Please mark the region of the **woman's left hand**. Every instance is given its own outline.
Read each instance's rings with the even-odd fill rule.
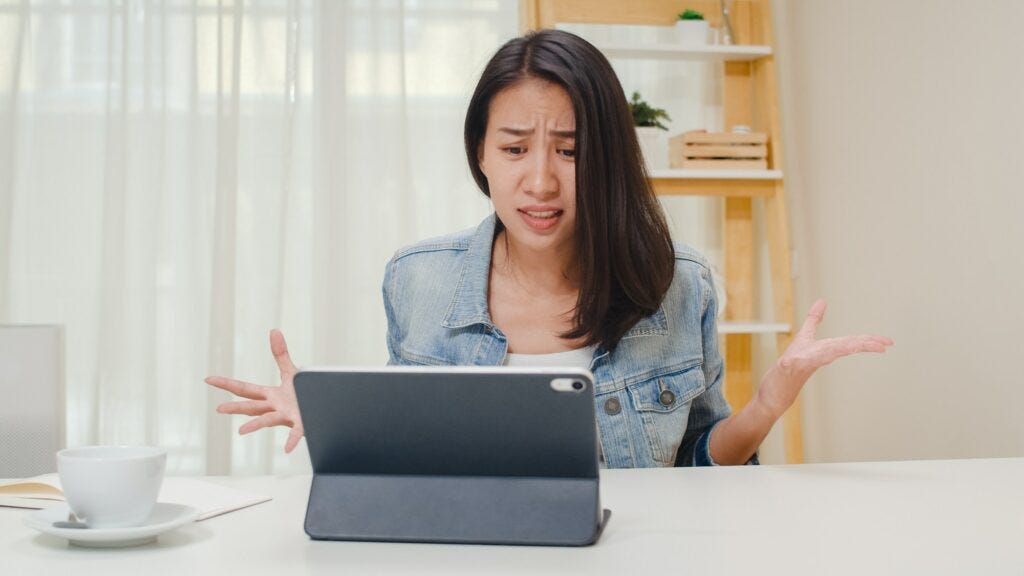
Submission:
[[[756,401],[777,420],[795,400],[806,382],[817,369],[845,356],[865,352],[883,352],[894,343],[889,337],[875,335],[858,335],[815,340],[816,331],[824,316],[826,305],[825,300],[818,300],[813,304],[801,329],[783,354],[766,374],[758,389]]]

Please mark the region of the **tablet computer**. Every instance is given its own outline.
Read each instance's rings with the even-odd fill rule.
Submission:
[[[294,383],[314,473],[304,528],[315,539],[542,545],[587,545],[596,541],[608,513],[600,507],[593,376],[586,370],[574,369],[483,367],[391,367],[383,368],[307,368],[295,374]]]

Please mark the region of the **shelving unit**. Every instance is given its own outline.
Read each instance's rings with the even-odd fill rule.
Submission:
[[[650,177],[656,193],[662,196],[711,196],[740,198],[771,197],[775,194],[776,184],[782,180],[782,172],[778,170],[723,170],[665,169],[652,171]]]
[[[673,179],[686,180],[703,180],[714,179],[737,180],[782,180],[783,175],[781,170],[741,170],[737,169],[731,170],[705,169],[660,169],[650,172],[651,179],[669,180]]]
[[[665,43],[649,44],[597,44],[598,48],[609,58],[654,59],[721,62],[726,61],[749,61],[758,59],[773,54],[770,46],[740,46],[730,45],[686,46]]]
[[[726,361],[725,396],[735,410],[744,406],[753,395],[752,338],[755,334],[773,335],[780,355],[793,338],[793,311],[789,235],[784,180],[782,171],[783,159],[774,63],[773,36],[769,0],[731,0],[730,9],[734,45],[687,46],[662,43],[640,44],[604,43],[595,44],[610,58],[715,62],[721,65],[724,78],[724,126],[744,125],[768,134],[768,170],[656,170],[649,174],[656,194],[721,197],[724,204],[724,271],[727,302],[724,320],[718,323]],[[712,0],[521,0],[522,29],[552,28],[561,23],[649,25],[673,26],[683,8],[691,8],[704,13],[711,26],[721,26],[719,1]],[[753,199],[763,202],[764,225],[770,263],[773,320],[753,320],[755,295],[753,266],[755,254]],[[803,462],[799,398],[782,419],[787,463]]]
[[[739,321],[724,321],[718,323],[719,334],[782,334],[790,332],[791,328],[790,324],[751,321],[747,322]]]

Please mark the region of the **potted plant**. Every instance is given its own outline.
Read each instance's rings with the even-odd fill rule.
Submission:
[[[633,117],[639,143],[648,171],[669,167],[669,160],[667,132],[668,128],[662,121],[671,121],[670,115],[663,109],[655,108],[643,100],[639,92],[634,92],[629,103]]]
[[[707,44],[709,28],[708,24],[702,13],[691,9],[686,9],[678,15],[678,20],[675,25],[677,32],[677,38],[681,44],[694,45],[702,45]]]

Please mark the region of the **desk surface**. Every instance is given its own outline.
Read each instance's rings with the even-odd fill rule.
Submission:
[[[205,574],[218,572],[256,574],[616,574],[929,574],[1024,574],[1024,458],[999,459],[682,469],[614,470],[602,472],[602,504],[614,513],[598,545],[584,548],[505,547],[311,541],[301,530],[310,477],[217,477],[209,480],[274,496],[270,502],[201,522],[161,536],[157,543],[136,548],[109,550],[70,548],[65,540],[37,533],[21,523],[26,510],[0,508],[0,572],[7,574]]]

